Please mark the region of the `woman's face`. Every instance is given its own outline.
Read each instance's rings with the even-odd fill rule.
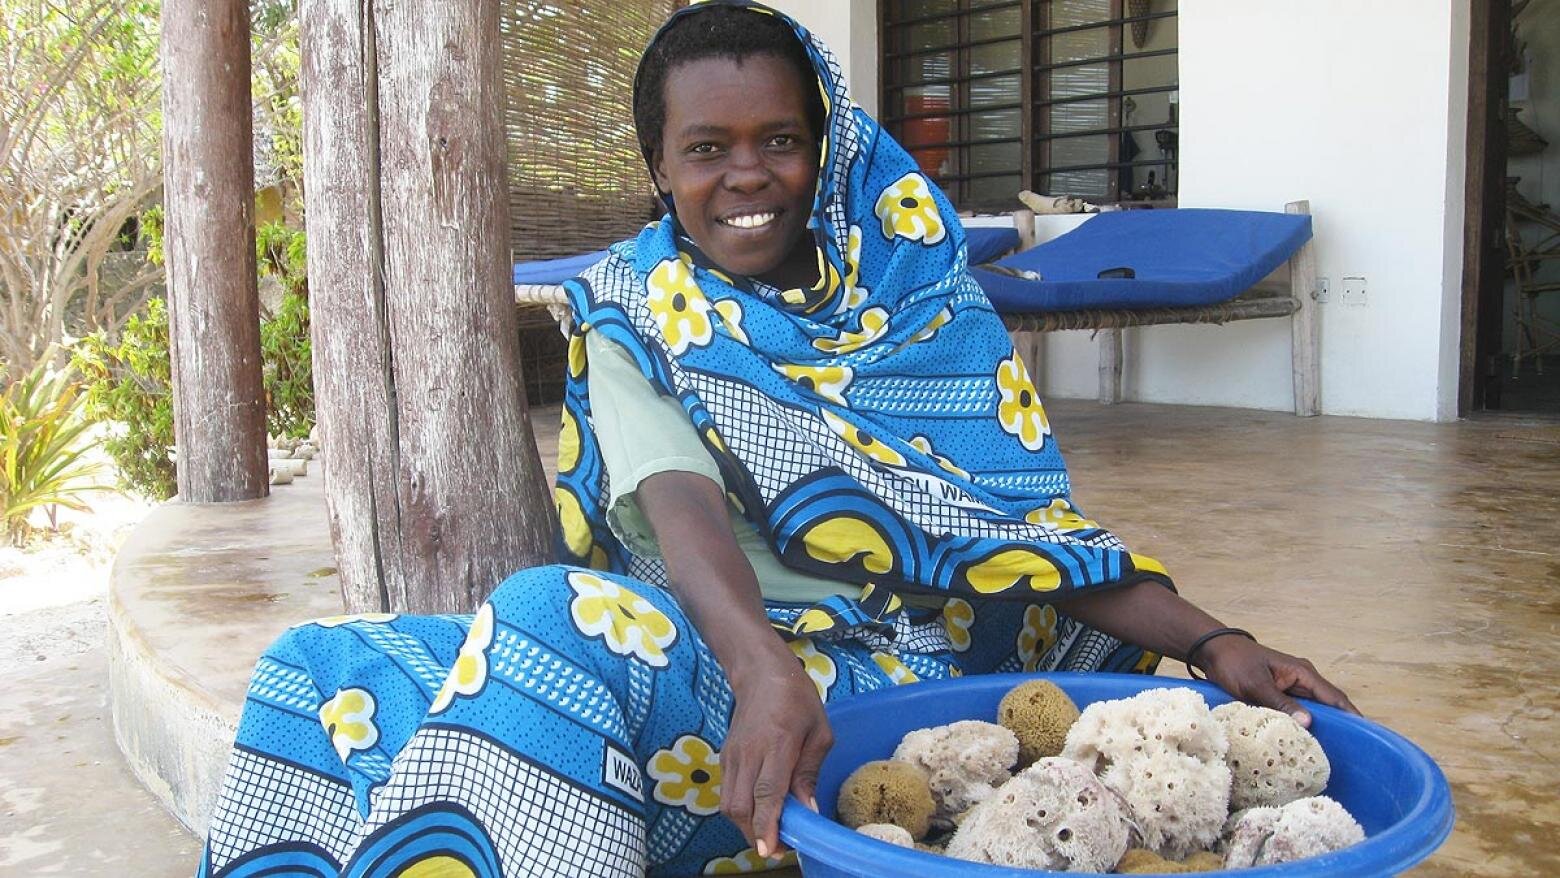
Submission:
[[[783,288],[811,285],[817,278],[815,248],[806,228],[813,201],[818,171],[818,147],[808,124],[803,89],[793,65],[774,55],[755,54],[740,61],[712,56],[673,66],[664,83],[666,114],[661,147],[654,160],[656,184],[673,196],[678,221],[704,254],[730,274],[760,278]]]

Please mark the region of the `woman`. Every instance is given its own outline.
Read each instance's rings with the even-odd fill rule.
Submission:
[[[733,0],[700,4],[675,14],[648,48],[637,79],[634,111],[643,151],[670,212],[569,286],[576,319],[556,491],[568,566],[519,572],[471,618],[364,616],[308,623],[288,633],[259,662],[202,869],[212,875],[626,875],[750,871],[779,861],[778,816],[787,792],[809,803],[819,764],[833,741],[822,703],[891,684],[1000,670],[1153,670],[1161,653],[1191,661],[1234,695],[1304,716],[1297,694],[1353,709],[1307,662],[1265,648],[1178,598],[1159,564],[1132,553],[1070,503],[1066,472],[1031,384],[990,306],[964,270],[962,235],[951,208],[902,150],[849,101],[828,51],[786,17]]]

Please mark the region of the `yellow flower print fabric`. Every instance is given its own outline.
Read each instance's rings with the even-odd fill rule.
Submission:
[[[487,650],[493,644],[494,630],[493,607],[489,604],[484,604],[477,613],[446,680],[429,709],[431,714],[441,713],[447,709],[457,696],[473,696],[479,693],[487,682],[488,670]]]
[[[713,325],[710,318],[711,307],[695,280],[687,262],[681,259],[668,259],[661,262],[651,273],[646,285],[648,306],[660,330],[673,354],[682,354],[691,347],[708,345],[713,335]]]
[[[1020,357],[1015,351],[1010,357],[1000,361],[996,373],[996,381],[1000,396],[998,418],[1003,430],[1017,438],[1027,450],[1037,451],[1042,448],[1050,431],[1048,420]]]
[[[972,644],[970,631],[975,619],[974,609],[969,602],[958,598],[951,598],[945,603],[942,617],[952,648],[958,652],[968,651]]]
[[[731,856],[718,857],[709,861],[701,873],[705,875],[732,875],[765,872],[780,868],[794,867],[797,863],[797,854],[793,851],[788,851],[779,857],[772,860],[760,856],[755,849],[748,847]]]
[[[611,651],[620,655],[631,656],[653,667],[665,667],[668,662],[665,650],[678,638],[678,630],[667,616],[642,597],[613,580],[581,571],[568,574],[567,581],[575,596],[570,604],[570,612],[575,625],[582,634],[602,639]]]
[[[652,793],[655,800],[663,804],[681,808],[691,814],[702,816],[713,815],[719,811],[722,775],[719,753],[705,740],[695,735],[683,735],[677,739],[671,747],[657,752],[648,762],[647,773],[654,782]]]
[[[1058,614],[1051,605],[1030,605],[1024,610],[1022,627],[1017,640],[1017,651],[1024,671],[1031,672],[1036,670],[1039,662],[1055,645],[1057,638]]]
[[[319,720],[339,758],[345,763],[355,752],[370,749],[379,741],[379,727],[375,724],[376,702],[372,694],[364,688],[347,688],[338,692],[319,708]]]
[[[899,178],[879,195],[875,208],[885,238],[901,237],[928,245],[938,244],[945,237],[945,227],[937,204],[924,177],[917,172],[910,172]]]
[[[807,675],[817,689],[820,700],[828,701],[830,688],[835,684],[837,677],[837,669],[834,660],[825,652],[819,650],[811,638],[804,638],[790,641],[788,646],[801,662]]]

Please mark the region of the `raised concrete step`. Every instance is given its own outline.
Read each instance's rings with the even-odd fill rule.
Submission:
[[[279,633],[300,621],[342,612],[320,476],[312,476],[275,489],[269,498],[245,503],[197,505],[170,502],[152,513],[132,534],[116,558],[110,582],[108,644],[112,717],[117,741],[135,776],[191,831],[203,836],[223,775],[254,660]]]

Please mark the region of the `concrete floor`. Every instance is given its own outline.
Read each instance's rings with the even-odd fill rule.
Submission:
[[[1560,426],[1500,419],[1443,425],[1332,418],[1298,419],[1279,413],[1130,404],[1109,408],[1065,400],[1049,406],[1084,509],[1122,535],[1135,548],[1167,563],[1185,594],[1231,624],[1249,628],[1271,645],[1312,658],[1367,714],[1409,736],[1436,757],[1452,783],[1460,820],[1450,841],[1414,876],[1560,875],[1560,741],[1552,722],[1560,702],[1557,680],[1560,567]],[[0,838],[42,839],[65,874],[185,875],[191,861],[180,846],[160,868],[103,868],[78,845],[106,831],[116,838],[149,838],[145,815],[102,807],[105,797],[76,799],[69,821],[47,809],[27,808],[21,829],[11,822],[15,795],[46,797],[85,783],[124,786],[124,771],[81,775],[80,756],[54,749],[54,695],[43,685],[72,677],[42,675],[34,682],[6,680],[6,689],[39,706],[0,727],[0,737],[26,741],[36,771],[60,780],[33,792],[5,790],[8,815]],[[229,579],[214,590],[232,607],[251,606],[271,614],[291,594],[318,599],[298,578],[295,564],[284,581],[261,582],[242,600]],[[259,634],[190,652],[223,659],[223,668],[187,669],[232,685],[270,635]],[[101,709],[70,712],[101,742]],[[143,612],[166,619],[173,592],[164,587]],[[536,412],[535,423],[553,432],[555,412]],[[6,740],[0,753],[10,762],[23,744]]]

